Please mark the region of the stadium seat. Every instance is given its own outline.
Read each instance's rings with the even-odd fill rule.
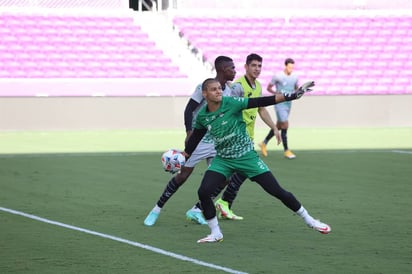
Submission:
[[[373,18],[364,16],[305,17],[296,15],[290,18],[289,22],[281,17],[264,17],[248,18],[253,21],[233,17],[221,18],[222,25],[213,17],[202,17],[202,24],[197,23],[198,18],[178,16],[174,18],[174,24],[180,28],[183,21],[185,31],[190,34],[188,38],[192,44],[201,49],[207,59],[212,62],[216,56],[222,53],[222,48],[230,47],[231,51],[229,55],[233,57],[237,66],[242,65],[247,54],[254,52],[264,56],[264,66],[261,76],[262,81],[268,81],[275,71],[281,70],[284,58],[293,57],[296,62],[296,67],[300,75],[313,80],[325,78],[329,81],[317,81],[323,84],[329,82],[328,88],[323,94],[384,94],[388,87],[374,89],[363,82],[372,74],[374,81],[385,75],[385,84],[396,86],[387,94],[404,94],[407,85],[412,86],[412,79],[409,74],[412,70],[412,65],[408,62],[412,57],[412,17],[406,17],[381,16]],[[252,24],[254,33],[259,33],[259,39],[245,39],[245,33],[250,33]],[[216,24],[226,34],[222,37],[217,37],[215,31]],[[347,79],[354,86],[340,86],[342,79]],[[409,77],[398,76],[402,71]],[[267,44],[259,43],[260,40],[270,42]],[[399,73],[393,73],[389,68],[393,68]],[[334,76],[341,80],[333,81]]]
[[[178,16],[174,17],[173,22],[194,47],[200,49],[206,59],[212,63],[216,55],[227,54],[234,58],[238,71],[243,66],[246,55],[252,52],[258,53],[264,57],[264,65],[261,77],[262,82],[268,82],[274,73],[281,69],[285,58],[290,57],[296,59],[296,67],[303,79],[312,79],[329,87],[323,94],[385,94],[385,90],[391,89],[387,94],[404,94],[411,91],[412,81],[412,16],[385,16],[369,17],[360,15],[311,17],[295,15],[287,20],[282,17],[257,15],[246,18],[238,16],[219,18],[215,16]],[[30,14],[14,11],[0,14],[0,78],[85,77],[110,77],[114,78],[133,77],[139,78],[156,77],[185,78],[179,69],[150,38],[148,34],[129,16],[93,16],[50,14],[37,13]],[[380,80],[382,84],[377,90],[369,90],[373,80]],[[351,80],[354,87],[342,86],[343,80]],[[150,63],[150,66],[138,66],[139,63]]]
[[[145,77],[142,71],[153,70],[153,74],[174,78],[184,78],[188,76],[181,73],[174,74],[163,72],[159,72],[158,68],[150,66],[134,67],[132,73],[130,60],[134,62],[145,63],[160,62],[157,67],[162,67],[165,71],[176,70],[176,66],[165,55],[139,26],[135,24],[131,16],[120,17],[106,16],[33,15],[17,13],[0,14],[0,55],[3,66],[0,74],[0,78],[17,78],[21,77],[36,78],[68,78],[75,77],[80,78],[111,77],[118,78],[132,75],[136,78]],[[136,52],[136,58],[130,59],[125,52]]]

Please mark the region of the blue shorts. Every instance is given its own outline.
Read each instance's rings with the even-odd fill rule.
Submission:
[[[289,114],[291,109],[291,102],[285,102],[281,103],[274,105],[277,118],[278,122],[284,122],[288,121]]]

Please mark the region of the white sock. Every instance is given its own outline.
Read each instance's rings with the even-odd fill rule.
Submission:
[[[200,208],[199,208],[195,205],[194,205],[191,210],[197,212],[202,212]]]
[[[211,234],[214,235],[222,235],[222,233],[218,224],[218,220],[216,216],[215,217],[209,220],[207,220],[208,225],[211,230]]]
[[[295,212],[299,215],[299,216],[303,218],[306,224],[310,226],[313,223],[314,219],[312,216],[310,216],[306,209],[302,206],[301,207],[298,211]]]
[[[160,212],[162,208],[161,208],[156,204],[154,208],[153,207],[152,212],[159,213],[160,213]]]

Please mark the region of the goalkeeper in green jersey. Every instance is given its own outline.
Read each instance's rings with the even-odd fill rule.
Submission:
[[[205,218],[211,231],[209,235],[199,240],[198,243],[219,242],[223,240],[223,235],[220,229],[216,215],[216,209],[213,202],[212,195],[218,187],[224,185],[233,173],[237,172],[258,183],[266,192],[280,200],[283,204],[303,218],[306,224],[317,231],[327,235],[331,230],[330,226],[313,218],[295,197],[294,195],[281,187],[265,163],[260,159],[246,130],[246,126],[242,114],[243,109],[267,106],[282,102],[298,99],[307,91],[314,86],[314,82],[306,83],[294,93],[288,94],[276,94],[272,96],[255,98],[233,97],[223,97],[220,83],[216,79],[210,78],[204,81],[202,85],[202,94],[206,101],[206,105],[200,109],[196,119],[193,132],[188,140],[183,153],[188,159],[207,131],[212,136],[217,154],[205,173],[198,191],[199,198]]]
[[[259,77],[262,69],[263,58],[259,55],[251,52],[246,58],[246,62],[244,66],[245,70],[245,74],[234,81],[232,85],[232,90],[233,96],[242,97],[253,98],[262,96],[262,86],[257,78]],[[218,217],[220,217],[231,220],[243,220],[243,217],[235,214],[232,210],[232,205],[241,186],[247,178],[238,173],[234,173],[230,178],[227,186],[221,198],[218,199],[215,204],[218,211]],[[281,140],[279,132],[276,126],[273,122],[268,112],[265,107],[259,107],[243,110],[243,118],[245,122],[247,132],[252,141],[254,140],[254,132],[256,119],[258,114],[265,124],[269,126],[276,137],[279,145]],[[217,197],[219,193],[215,193]]]

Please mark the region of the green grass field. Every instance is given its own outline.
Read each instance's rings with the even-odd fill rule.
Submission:
[[[409,213],[412,203],[412,128],[398,128],[394,129],[295,129],[290,131],[290,143],[298,157],[295,161],[282,158],[281,149],[273,144],[268,157],[264,158],[284,188],[294,193],[311,214],[332,225],[332,234],[322,235],[307,228],[301,219],[267,194],[255,183],[248,181],[242,186],[234,206],[235,212],[245,217],[243,221],[220,221],[225,238],[223,243],[200,245],[195,241],[209,233],[209,228],[185,221],[184,213],[197,201],[196,192],[206,166],[202,162],[187,183],[168,201],[155,227],[144,227],[143,221],[163,190],[171,175],[161,171],[160,152],[170,147],[181,148],[184,136],[180,131],[99,131],[77,132],[0,132],[0,273],[219,273],[230,272],[265,273],[410,273],[412,269],[412,219]],[[7,211],[9,209],[31,215],[17,215]],[[257,131],[257,139],[263,138],[265,131]],[[45,219],[35,220],[32,215]]]

